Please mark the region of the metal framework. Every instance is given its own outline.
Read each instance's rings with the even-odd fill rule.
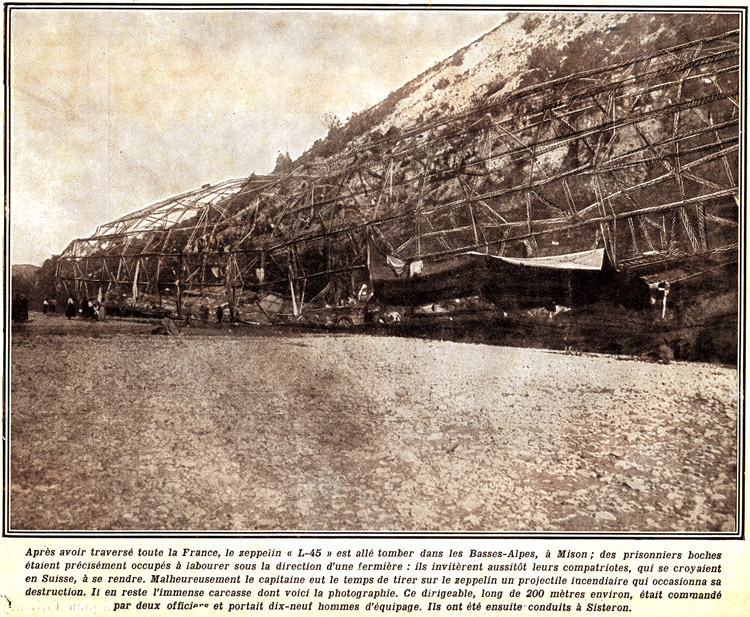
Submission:
[[[208,297],[242,307],[271,291],[291,297],[296,313],[301,304],[325,290],[351,296],[367,279],[371,247],[401,262],[436,260],[471,251],[506,257],[543,257],[602,247],[614,268],[625,269],[680,256],[734,251],[737,247],[739,194],[739,31],[731,31],[609,66],[536,85],[411,127],[396,135],[367,134],[350,143],[335,156],[300,167],[285,175],[255,176],[208,186],[161,202],[99,227],[92,237],[74,240],[61,255],[56,276],[65,293],[96,294],[182,310],[183,302]]]

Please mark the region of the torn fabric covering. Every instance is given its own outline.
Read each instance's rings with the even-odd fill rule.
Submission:
[[[488,256],[511,264],[525,266],[572,270],[602,270],[605,249],[601,248],[588,251],[552,256],[529,258],[512,258],[493,255]],[[472,251],[468,254],[485,255]]]
[[[256,277],[259,283],[263,283],[264,281],[264,268],[256,268],[255,271]]]
[[[409,274],[410,278],[421,274],[423,269],[423,260],[417,260],[410,263]]]
[[[386,258],[388,265],[393,269],[397,276],[401,276],[404,272],[406,264],[406,262],[394,256],[388,255]]]

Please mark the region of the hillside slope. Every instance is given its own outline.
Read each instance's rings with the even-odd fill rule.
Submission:
[[[369,133],[404,130],[422,122],[495,100],[516,90],[584,70],[612,65],[693,40],[739,28],[738,15],[722,14],[618,13],[602,12],[580,13],[529,12],[510,14],[502,24],[394,91],[383,101],[358,114],[354,114],[344,126],[333,128],[326,138],[318,141],[293,164],[297,165],[333,154],[347,142]]]

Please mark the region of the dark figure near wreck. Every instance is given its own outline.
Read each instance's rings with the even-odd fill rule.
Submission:
[[[218,305],[215,310],[216,319],[217,325],[221,326],[223,317],[224,308],[222,305]]]
[[[12,301],[11,314],[12,320],[17,323],[28,321],[28,300],[25,295],[21,294],[14,297]]]
[[[65,314],[68,320],[75,316],[76,312],[76,304],[73,298],[69,296],[67,303]]]

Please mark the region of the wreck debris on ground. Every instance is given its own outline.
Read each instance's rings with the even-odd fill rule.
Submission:
[[[612,300],[637,312],[656,308],[669,327],[690,327],[695,320],[693,300],[714,319],[713,302],[725,296],[736,314],[739,204],[739,75],[740,37],[738,14],[664,15],[559,13],[530,17],[509,16],[500,26],[420,76],[345,127],[332,127],[323,150],[315,146],[284,170],[208,184],[100,225],[92,236],[73,240],[59,258],[55,275],[58,294],[99,298],[115,313],[194,314],[205,302],[221,312],[223,304],[249,322],[290,314],[295,317],[316,298],[334,307],[355,297],[365,283],[383,302],[413,305],[481,294],[505,311],[519,307],[586,306]]]

